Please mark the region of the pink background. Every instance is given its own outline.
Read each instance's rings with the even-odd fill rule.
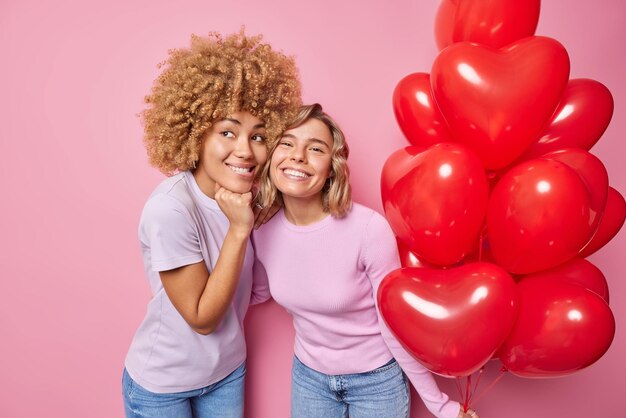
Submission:
[[[122,417],[120,385],[123,360],[131,338],[144,313],[150,292],[143,276],[136,229],[143,202],[162,176],[147,164],[141,140],[142,130],[137,115],[168,48],[186,46],[191,33],[205,34],[210,30],[233,32],[246,23],[249,33],[263,33],[275,46],[296,57],[300,66],[306,102],[319,101],[339,120],[348,135],[352,149],[351,164],[356,200],[380,210],[379,183],[381,166],[389,153],[406,144],[393,118],[390,96],[396,83],[409,72],[429,70],[436,53],[433,26],[437,0],[279,2],[230,1],[124,2],[2,0],[0,7],[1,94],[0,153],[0,189],[3,193],[0,220],[0,386],[0,415],[4,417]],[[626,266],[624,262],[625,232],[590,259],[604,271],[610,284],[612,308],[618,322],[613,346],[597,364],[573,376],[554,380],[527,380],[508,375],[476,406],[482,417],[624,417],[624,375],[626,371]],[[593,152],[605,163],[613,186],[626,194],[625,144],[626,66],[623,43],[626,39],[626,3],[622,0],[545,0],[537,34],[554,37],[565,45],[571,57],[572,77],[591,77],[607,85],[617,101],[613,121]],[[272,302],[251,310],[247,323],[250,350],[247,413],[250,418],[288,417],[289,381],[293,332],[289,318]],[[418,399],[414,398],[413,416],[430,416]],[[453,381],[440,379],[442,388],[458,399]],[[485,382],[497,375],[497,365],[491,364]]]

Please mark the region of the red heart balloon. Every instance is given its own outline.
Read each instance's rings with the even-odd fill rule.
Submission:
[[[415,165],[415,157],[426,150],[426,148],[419,146],[407,146],[392,153],[387,159],[381,174],[381,187],[383,199],[389,198],[389,190],[401,179],[413,170]]]
[[[465,148],[456,144],[436,144],[420,154],[418,147],[408,147],[392,154],[384,165],[381,178],[381,193],[386,216],[397,238],[420,259],[436,265],[451,265],[458,262],[475,247],[483,225],[488,196],[488,186],[485,174],[476,156]]]
[[[609,90],[602,83],[589,79],[574,79],[569,81],[562,98],[547,127],[540,136],[538,141],[532,145],[519,160],[526,160],[537,157],[552,151],[568,148],[577,148],[588,150],[597,142],[606,129],[612,117],[614,106],[613,98]]]
[[[500,360],[510,372],[520,377],[555,377],[569,374],[586,367],[598,360],[608,349],[614,337],[615,327],[614,317],[609,307],[601,297],[583,287],[559,281],[544,281],[540,279],[525,279],[518,284],[520,301],[518,318],[513,329],[499,351]]]
[[[467,255],[463,261],[464,264],[479,262],[486,262],[490,263],[497,264],[492,254],[488,240],[483,239],[482,246],[480,245],[471,253]]]
[[[399,240],[397,240],[397,244],[400,261],[402,267],[431,268],[435,267],[422,260],[420,260],[418,256],[412,252]]]
[[[458,2],[460,0],[443,0],[439,6],[436,14],[434,27],[436,44],[439,50],[443,49],[454,42],[453,37],[455,23],[455,19]]]
[[[521,280],[539,279],[545,281],[563,281],[582,286],[603,298],[608,305],[609,301],[609,291],[606,279],[600,269],[587,260],[580,258],[575,258],[563,264],[553,268],[525,276]]]
[[[560,162],[546,159],[536,159],[518,165],[504,175],[494,189],[490,198],[487,215],[487,229],[492,253],[499,264],[511,273],[526,274],[546,269],[561,264],[575,256],[591,237],[593,230],[590,221],[590,199],[589,194],[580,176],[568,166]]]
[[[583,248],[579,255],[581,257],[587,257],[594,253],[608,243],[619,231],[623,225],[626,219],[626,202],[621,194],[613,188],[609,187],[606,206],[601,216],[600,222],[596,231],[590,242]]]
[[[403,78],[396,87],[393,94],[393,107],[395,116],[399,126],[407,139],[411,144],[428,147],[441,142],[450,142],[450,135],[445,121],[432,97],[429,73],[413,73]]]
[[[596,229],[600,221],[600,216],[605,208],[607,199],[609,184],[608,174],[602,162],[596,157],[585,150],[577,149],[567,149],[547,153],[543,158],[559,161],[567,165],[579,174],[589,193],[590,199],[590,223],[592,230]]]
[[[513,1],[509,0],[443,0],[439,7],[435,22],[435,36],[437,44],[440,50],[455,42],[469,41],[497,48],[502,47],[520,39],[534,34],[538,21],[540,9],[540,0]]]
[[[500,267],[487,263],[474,263],[445,270],[436,269],[406,268],[395,270],[382,281],[377,294],[380,311],[388,326],[409,353],[434,373],[449,376],[465,376],[477,371],[489,360],[508,335],[515,321],[517,306],[516,286],[512,278]]]
[[[569,59],[565,48],[555,40],[544,37],[528,37],[502,49],[497,50],[466,42],[451,45],[439,54],[432,67],[431,80],[433,95],[447,123],[454,140],[464,144],[477,153],[486,169],[495,170],[505,167],[518,158],[527,147],[534,142],[559,103],[569,75]]]

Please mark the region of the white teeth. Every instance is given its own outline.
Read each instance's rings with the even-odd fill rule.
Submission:
[[[285,169],[284,172],[285,174],[293,176],[305,178],[310,176],[309,175],[305,173],[298,171],[289,169]]]
[[[246,174],[252,172],[252,170],[255,168],[253,167],[247,168],[237,167],[230,165],[229,164],[230,169],[236,173],[241,174]]]

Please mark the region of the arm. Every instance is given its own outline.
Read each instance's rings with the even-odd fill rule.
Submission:
[[[257,304],[263,303],[271,298],[268,279],[266,271],[262,263],[257,259],[255,259],[253,270],[253,281],[250,304],[252,305]]]
[[[368,276],[372,284],[374,300],[382,336],[391,352],[405,373],[431,413],[437,417],[446,418],[461,418],[465,417],[458,402],[451,401],[446,394],[441,392],[431,372],[418,362],[405,350],[387,327],[379,311],[376,296],[381,281],[388,273],[400,267],[399,258],[394,235],[386,221],[381,215],[374,214],[366,229],[363,246],[363,258]]]
[[[245,256],[247,243],[254,220],[252,211],[250,207],[251,193],[239,194],[234,193],[218,187],[214,198],[224,213],[231,222],[214,268],[210,275],[204,262],[197,263],[166,271],[159,272],[165,290],[173,305],[189,325],[197,332],[204,335],[212,333],[220,324],[229,306],[236,291]]]

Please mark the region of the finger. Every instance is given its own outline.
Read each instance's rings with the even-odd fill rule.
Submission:
[[[270,218],[272,217],[280,210],[281,206],[279,205],[273,204],[268,210],[268,215]]]
[[[242,201],[245,202],[246,205],[250,206],[252,203],[252,193],[250,192],[245,193],[241,194]]]
[[[272,205],[271,207],[267,208],[266,208],[262,211],[262,215],[261,224],[264,224],[268,222],[274,215],[277,211]]]
[[[260,207],[255,205],[254,209],[255,213],[255,218],[254,229],[258,229],[263,223],[263,221],[265,217],[265,208]]]
[[[256,229],[262,224],[266,223],[275,216],[278,211],[280,210],[281,206],[281,205],[275,202],[270,206],[265,208],[261,211],[258,222],[258,226],[256,226]]]
[[[255,217],[255,222],[253,227],[256,231],[262,224],[262,222],[260,221],[258,216]]]
[[[216,191],[215,196],[215,200],[222,203],[226,202],[231,199],[230,198],[230,194],[227,189],[221,188],[221,187]]]
[[[216,182],[214,185],[214,198],[216,201],[222,199],[224,190],[226,190],[221,187],[221,185]]]
[[[257,229],[262,225],[268,221],[269,219],[267,215],[269,210],[269,208],[261,208],[259,211],[258,215],[255,219],[255,223],[254,228]]]

